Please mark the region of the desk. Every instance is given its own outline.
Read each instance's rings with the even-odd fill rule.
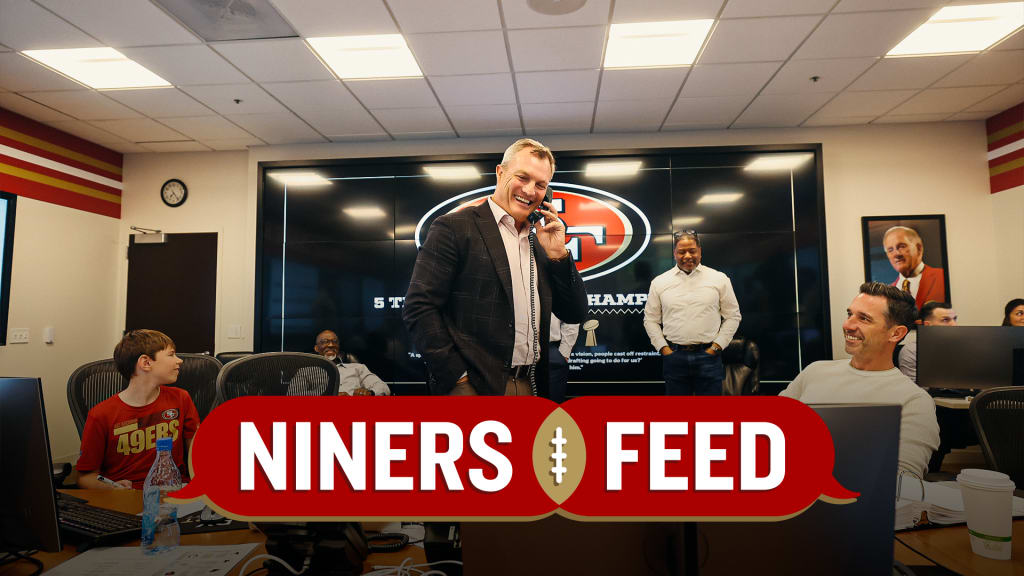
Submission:
[[[964,410],[968,410],[972,399],[971,397],[959,398],[937,397],[933,399],[936,406],[953,409]]]
[[[142,511],[142,492],[138,490],[61,490],[67,493],[87,500],[90,505],[134,514]],[[265,538],[262,533],[250,529],[182,535],[181,545],[228,545],[250,543],[260,544],[250,555],[265,554],[266,550],[263,545]],[[363,572],[370,572],[373,565],[398,565],[407,557],[412,557],[416,564],[425,562],[425,551],[417,546],[408,546],[401,551],[392,553],[372,553],[364,563]],[[44,572],[74,557],[78,553],[74,545],[65,544],[61,551],[55,553],[41,552],[32,556],[44,563]],[[0,571],[5,576],[12,575],[29,574],[35,570],[34,566],[23,560],[3,567]],[[237,576],[243,562],[233,569],[229,576]],[[124,544],[128,546],[139,546],[139,540]]]
[[[898,550],[901,544],[938,565],[965,576],[1024,576],[1024,520],[1016,520],[1013,524],[1012,559],[1008,561],[993,560],[976,555],[971,550],[966,526],[958,526],[905,532],[896,534],[897,560],[903,553]],[[908,564],[906,560],[900,560]]]

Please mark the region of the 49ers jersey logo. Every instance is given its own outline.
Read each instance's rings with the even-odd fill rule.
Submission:
[[[162,412],[162,418],[165,420],[172,420],[178,417],[178,409],[173,409],[168,409]]]
[[[566,228],[566,245],[584,281],[609,274],[624,267],[641,254],[650,242],[651,226],[646,216],[633,204],[622,197],[604,190],[575,184],[551,182],[552,204]],[[433,207],[419,221],[415,235],[417,248],[421,247],[433,219],[443,214],[482,204],[495,190],[493,185],[459,194]]]

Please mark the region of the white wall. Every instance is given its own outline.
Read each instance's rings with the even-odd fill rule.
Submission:
[[[77,459],[79,440],[67,402],[67,380],[71,373],[82,364],[110,356],[121,332],[115,321],[117,294],[116,276],[119,263],[126,255],[118,247],[119,220],[21,197],[17,201],[8,329],[29,328],[32,340],[26,344],[10,344],[0,348],[0,375],[42,377],[52,455],[55,460]],[[41,342],[44,326],[54,326],[55,340],[52,345]]]

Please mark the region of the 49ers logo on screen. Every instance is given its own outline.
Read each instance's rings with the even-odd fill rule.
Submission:
[[[552,204],[566,228],[566,246],[584,280],[600,277],[624,267],[642,253],[650,241],[651,227],[648,219],[635,205],[618,195],[596,188],[569,183],[551,182]],[[494,185],[459,194],[435,206],[420,219],[416,231],[417,248],[421,246],[433,220],[441,215],[481,204],[494,192]]]

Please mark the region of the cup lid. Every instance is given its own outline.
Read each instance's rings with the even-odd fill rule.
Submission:
[[[969,485],[974,488],[997,490],[1013,490],[1015,486],[1014,482],[1010,480],[1008,475],[997,471],[982,469],[963,469],[957,477],[957,482]]]

